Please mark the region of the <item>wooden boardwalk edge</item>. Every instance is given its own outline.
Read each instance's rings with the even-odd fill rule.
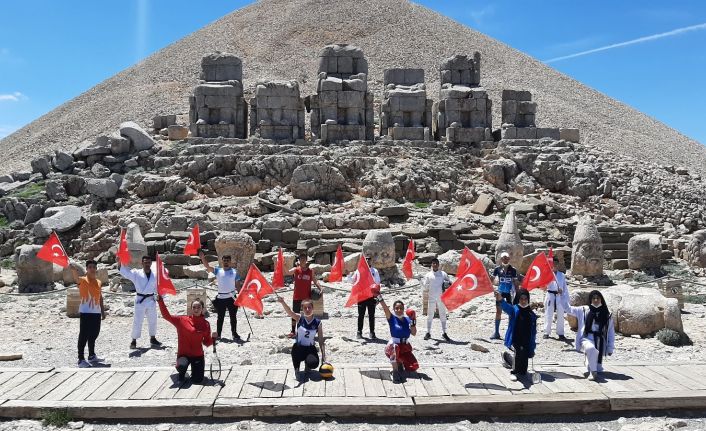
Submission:
[[[67,410],[73,419],[153,419],[203,417],[212,417],[214,399],[208,400],[192,399],[186,400],[170,399],[168,400],[108,400],[86,401],[42,401],[14,400],[8,401],[0,405],[0,418],[40,418],[45,411],[58,410]]]

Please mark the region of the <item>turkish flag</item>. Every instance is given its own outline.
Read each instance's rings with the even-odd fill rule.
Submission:
[[[170,294],[172,295],[176,295],[176,290],[167,270],[164,265],[159,254],[157,252],[156,258],[157,280],[157,293],[162,296]]]
[[[121,265],[129,265],[131,258],[128,248],[126,237],[126,230],[121,229],[121,233],[119,245],[118,250],[116,256]]]
[[[201,249],[201,245],[199,227],[197,223],[192,230],[190,234],[186,244],[184,248],[184,255],[190,256],[198,254],[199,250]]]
[[[272,286],[275,290],[281,288],[285,286],[284,279],[284,258],[281,246],[278,253],[273,276],[272,282]]]
[[[342,281],[343,276],[344,264],[344,259],[342,249],[339,243],[336,253],[335,257],[334,262],[331,269],[328,280],[330,282],[338,282]]]
[[[273,293],[273,289],[259,270],[254,264],[251,264],[249,269],[243,286],[235,300],[235,305],[251,309],[261,315],[262,315],[263,309],[262,298],[267,295]]]
[[[463,274],[465,274],[472,265],[474,261],[479,259],[472,253],[468,247],[464,247],[456,272],[456,276],[459,277]]]
[[[531,290],[537,287],[545,288],[550,282],[554,281],[555,276],[549,261],[544,253],[540,252],[534,259],[522,283],[522,287],[528,290]]]
[[[37,253],[37,257],[41,259],[58,265],[65,268],[69,265],[69,259],[56,233],[52,231],[48,239],[43,246]]]
[[[473,256],[473,260],[465,273],[458,275],[453,284],[442,294],[441,299],[450,312],[476,297],[493,292],[493,286],[483,263],[478,259]]]
[[[410,239],[405,257],[403,262],[402,269],[404,274],[408,280],[413,278],[412,262],[415,258],[415,248],[413,239]]]
[[[358,272],[358,279],[353,285],[348,299],[344,307],[349,307],[363,301],[373,297],[373,290],[376,289],[379,293],[379,288],[375,282],[370,271],[370,269],[364,256],[361,254],[359,261],[357,270]]]

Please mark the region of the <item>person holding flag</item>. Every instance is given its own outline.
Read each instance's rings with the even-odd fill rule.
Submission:
[[[204,305],[200,299],[194,300],[191,305],[192,314],[183,316],[172,316],[165,304],[162,295],[157,295],[157,300],[163,318],[176,327],[178,340],[177,351],[177,360],[175,366],[179,374],[179,381],[183,382],[189,366],[191,367],[191,378],[194,383],[201,383],[204,377],[205,365],[203,346],[211,346],[218,335],[215,331],[212,334],[210,325],[203,315]]]
[[[308,254],[303,250],[298,257],[298,265],[287,271],[287,275],[293,275],[294,281],[294,289],[291,309],[296,314],[302,311],[302,304],[304,300],[312,301],[312,282],[317,288],[319,297],[323,292],[322,288],[317,279],[313,271],[309,266]],[[293,319],[291,325],[291,331],[288,335],[289,338],[295,338],[296,335],[295,330],[299,319]]]
[[[519,287],[518,275],[517,271],[510,263],[510,256],[508,252],[502,252],[500,256],[501,264],[496,267],[493,272],[494,282],[497,286],[502,299],[507,302],[512,304],[512,298],[517,287]],[[496,309],[494,327],[494,332],[490,339],[502,339],[499,331],[502,313],[500,305],[496,305]]]
[[[559,340],[564,341],[566,340],[564,333],[564,319],[565,309],[563,304],[569,300],[569,291],[565,274],[558,270],[559,258],[553,255],[553,251],[551,249],[549,261],[555,278],[547,285],[547,290],[544,301],[545,319],[545,326],[543,338],[548,339],[551,333],[555,309],[556,311],[556,333]]]
[[[296,331],[295,342],[292,348],[291,355],[296,378],[299,381],[303,380],[310,370],[316,370],[319,364],[319,358],[315,343],[317,337],[321,353],[321,362],[325,362],[326,357],[322,323],[319,319],[314,317],[314,309],[313,302],[309,299],[305,299],[300,302],[302,313],[296,313],[287,305],[283,297],[278,295],[277,299],[284,309],[286,313],[291,319],[296,321]],[[303,375],[300,370],[302,361],[305,363],[305,370]]]
[[[431,328],[435,313],[438,307],[442,330],[442,337],[447,341],[452,341],[447,334],[447,309],[441,298],[444,291],[443,287],[445,283],[451,284],[451,281],[447,273],[439,269],[439,259],[433,258],[431,265],[431,270],[424,277],[421,284],[423,291],[428,291],[427,324],[427,332],[424,337],[424,340],[429,340],[431,337]]]
[[[370,263],[370,256],[361,255],[362,262],[358,265],[358,269],[347,278],[348,281],[353,283],[354,287],[361,279],[361,263],[369,271],[369,275],[374,283],[374,286],[370,287],[371,291],[371,295],[363,298],[357,303],[358,307],[357,333],[356,335],[357,339],[363,339],[362,332],[364,324],[366,309],[368,313],[370,336],[371,340],[376,340],[375,329],[375,310],[377,303],[376,297],[380,292],[380,285],[381,281],[379,273],[377,269],[369,265]]]
[[[141,260],[142,267],[138,269],[134,269],[125,264],[118,261],[118,267],[121,275],[129,280],[133,283],[136,293],[134,305],[134,311],[132,333],[131,332],[132,340],[130,346],[131,349],[137,349],[137,341],[141,336],[142,327],[145,316],[147,317],[150,340],[150,345],[154,347],[159,347],[163,344],[156,339],[157,327],[157,318],[156,303],[154,297],[157,293],[157,280],[158,276],[155,273],[155,268],[151,257],[147,256],[143,256]]]
[[[416,312],[410,308],[406,310],[403,302],[398,300],[393,303],[393,311],[392,313],[380,294],[376,299],[381,305],[385,313],[386,318],[390,326],[390,331],[391,337],[385,348],[385,354],[389,359],[392,367],[391,374],[393,382],[398,383],[402,381],[401,375],[401,371],[416,371],[419,367],[417,360],[412,351],[412,347],[409,341],[410,336],[416,335]]]
[[[218,290],[216,297],[212,302],[217,312],[217,334],[219,339],[221,337],[226,311],[228,311],[232,336],[233,341],[242,339],[237,332],[237,314],[238,308],[234,303],[235,295],[242,285],[240,276],[235,268],[231,266],[232,259],[230,255],[225,255],[221,257],[222,266],[211,267],[202,250],[199,250],[199,256],[202,263],[206,270],[214,274],[216,279]]]
[[[511,373],[511,381],[517,381],[518,377],[526,375],[528,366],[528,359],[534,357],[536,345],[536,323],[537,317],[530,307],[530,295],[528,291],[524,289],[519,289],[517,293],[518,297],[518,305],[513,305],[505,300],[499,291],[495,291],[496,303],[509,317],[509,324],[505,336],[504,345],[515,352],[514,357],[508,352],[502,353],[502,358],[505,366],[512,368]]]
[[[95,342],[100,332],[101,322],[106,316],[101,289],[102,285],[101,281],[96,278],[97,264],[96,260],[88,260],[86,263],[86,276],[80,276],[77,264],[72,261],[69,266],[72,273],[74,280],[78,287],[80,299],[79,312],[78,363],[78,368],[87,368],[103,360],[95,354]],[[84,354],[86,344],[88,344],[89,357],[87,362]]]

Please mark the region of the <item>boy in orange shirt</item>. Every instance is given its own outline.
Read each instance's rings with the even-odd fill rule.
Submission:
[[[80,276],[75,263],[72,262],[70,266],[74,280],[78,286],[81,301],[79,306],[80,320],[80,325],[78,341],[78,368],[87,368],[104,360],[95,355],[95,342],[100,332],[101,322],[106,317],[101,290],[102,285],[101,281],[96,278],[97,264],[96,260],[88,260],[86,263],[86,275],[82,277]],[[89,354],[87,362],[84,356],[84,351],[87,343],[88,344]]]

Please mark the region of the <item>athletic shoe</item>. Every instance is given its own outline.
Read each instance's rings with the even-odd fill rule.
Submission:
[[[370,339],[375,340],[379,339],[376,336],[374,332],[370,332]]]
[[[360,332],[357,332],[356,337],[358,339],[363,339],[362,332],[358,331]]]
[[[489,338],[492,340],[497,340],[501,339],[501,337],[499,333],[495,333]]]
[[[597,373],[595,372],[590,372],[588,376],[588,380],[591,381],[595,381],[597,378]]]
[[[87,359],[88,359],[88,362],[92,364],[97,363],[103,362],[106,360],[103,358],[101,358],[94,354],[95,355],[89,355]]]
[[[517,381],[518,381],[518,379],[517,375],[513,374],[511,374],[510,379],[510,380],[514,382]]]
[[[443,333],[442,336],[446,341],[450,342],[451,340],[449,336],[445,333]]]
[[[549,335],[548,334],[544,334],[543,337],[543,339],[548,339],[549,337]]]
[[[393,384],[394,383],[401,383],[402,381],[402,379],[400,373],[396,371],[391,371],[391,376]]]
[[[91,364],[85,360],[79,360],[78,363],[78,368],[90,368],[91,366]]]
[[[566,341],[566,337],[563,335],[559,335],[558,338],[561,341]]]
[[[429,340],[431,337],[430,333],[426,333],[424,337],[424,340]]]
[[[233,340],[241,340],[241,336],[240,338],[239,334],[235,333],[234,335],[233,333]]]
[[[130,345],[130,349],[135,349],[137,348],[136,344],[136,340],[134,339],[133,339]]]
[[[152,337],[151,336],[150,341],[151,346],[158,347],[162,346],[162,343],[157,340],[156,337]]]
[[[508,352],[502,352],[501,355],[501,359],[503,366],[504,366],[509,369],[512,368],[513,359],[510,353]]]

